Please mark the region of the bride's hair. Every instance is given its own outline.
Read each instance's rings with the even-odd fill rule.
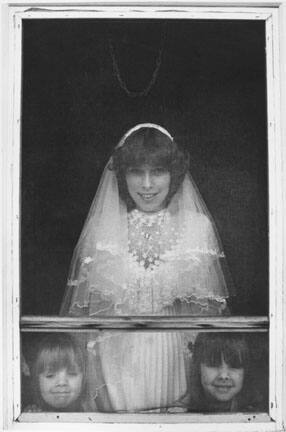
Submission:
[[[166,198],[166,207],[180,186],[189,167],[189,157],[188,153],[179,148],[175,141],[174,141],[165,134],[155,128],[149,127],[145,127],[133,132],[133,133],[127,137],[123,145],[115,149],[112,159],[112,168],[115,171],[118,183],[120,197],[126,203],[128,211],[135,209],[135,204],[129,194],[126,181],[126,173],[129,167],[137,167],[145,164],[151,166],[163,168],[170,172],[171,178],[170,186],[168,194]]]

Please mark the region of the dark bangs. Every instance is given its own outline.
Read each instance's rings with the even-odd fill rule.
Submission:
[[[162,167],[171,170],[171,166],[174,155],[175,146],[169,137],[154,128],[142,128],[129,136],[126,140],[124,146],[119,149],[115,153],[115,160],[117,155],[119,156],[117,161],[120,166],[120,169],[125,171],[127,168],[139,166],[146,164],[146,165]]]
[[[195,343],[194,356],[197,359],[193,359],[205,364],[210,367],[220,367],[223,358],[227,365],[233,368],[242,368],[247,369],[249,364],[249,350],[245,340],[242,335],[224,333],[218,334],[213,334],[200,334]]]

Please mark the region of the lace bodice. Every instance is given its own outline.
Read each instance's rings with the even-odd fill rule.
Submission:
[[[128,232],[128,249],[119,249],[108,243],[98,243],[96,254],[92,256],[85,256],[82,261],[78,279],[69,281],[70,286],[77,287],[74,306],[82,305],[88,308],[88,315],[107,314],[117,315],[128,314],[164,314],[164,308],[171,306],[179,299],[181,303],[194,304],[203,309],[207,308],[210,300],[218,302],[218,311],[225,300],[225,283],[219,266],[220,252],[208,241],[210,222],[205,216],[189,212],[184,218],[189,223],[178,224],[178,219],[165,209],[157,213],[148,214],[135,210],[129,213],[127,218]]]
[[[152,271],[156,270],[161,263],[165,253],[173,249],[178,243],[180,236],[179,230],[178,230],[173,226],[169,212],[165,209],[159,212],[150,214],[141,212],[136,209],[128,214],[128,249],[130,260],[146,270]]]
[[[176,278],[176,273],[165,258],[165,254],[175,248],[178,243],[180,236],[179,231],[173,226],[171,217],[169,213],[166,209],[156,213],[148,214],[135,209],[128,216],[128,263],[127,267],[128,275],[128,307],[140,309],[140,313],[157,313],[161,310],[164,303],[164,296],[169,297],[170,293],[168,287],[174,286]]]

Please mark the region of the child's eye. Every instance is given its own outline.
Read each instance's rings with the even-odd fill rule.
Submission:
[[[231,372],[235,372],[239,370],[242,370],[244,368],[240,367],[229,367],[229,369]]]
[[[208,361],[204,364],[208,367],[211,368],[217,368],[221,366],[221,363],[220,362],[212,361]]]
[[[53,378],[54,376],[54,374],[53,373],[52,373],[45,374],[45,377],[48,378]]]
[[[237,362],[232,362],[234,363],[229,363],[228,365],[229,369],[238,369],[242,368],[242,365]]]

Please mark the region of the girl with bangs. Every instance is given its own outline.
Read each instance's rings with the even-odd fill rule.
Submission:
[[[77,344],[69,334],[50,334],[42,339],[37,348],[34,360],[31,369],[33,399],[35,403],[26,407],[23,411],[30,412],[48,411],[73,412],[78,412],[83,411],[85,387],[85,363],[83,353]]]
[[[262,411],[262,396],[257,391],[250,368],[251,364],[251,357],[249,348],[246,340],[244,336],[240,334],[222,333],[202,333],[197,336],[194,346],[192,360],[189,411],[196,412],[217,412]]]
[[[188,154],[180,148],[167,130],[157,124],[146,123],[137,125],[128,131],[119,142],[106,166],[98,189],[72,258],[67,287],[60,314],[64,316],[147,316],[218,315],[227,313],[226,300],[229,294],[225,258],[217,232],[211,217],[190,175]],[[187,340],[182,332],[106,332],[100,333],[90,333],[87,341],[89,398],[94,410],[106,412],[144,412],[150,410],[164,412],[187,392],[189,358],[186,349]]]

